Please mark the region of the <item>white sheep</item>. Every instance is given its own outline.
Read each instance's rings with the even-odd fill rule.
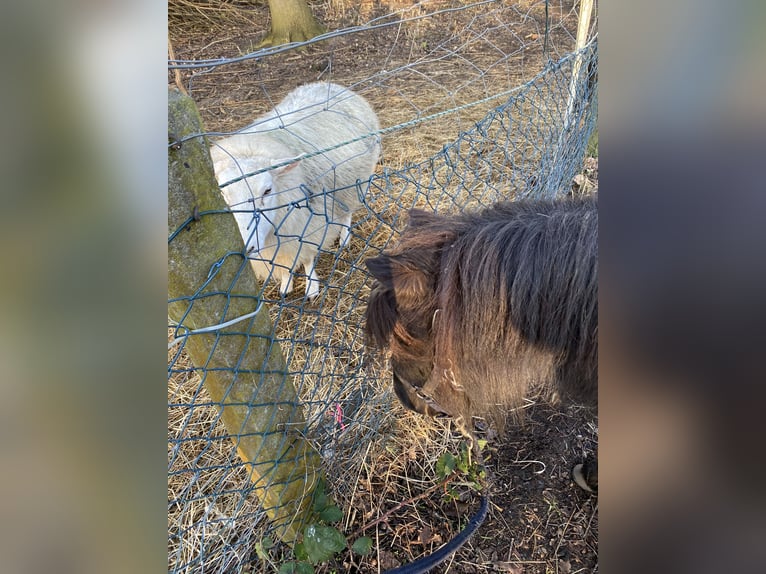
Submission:
[[[366,193],[369,179],[380,156],[379,120],[365,99],[346,88],[332,83],[312,83],[295,88],[275,108],[235,134],[215,142],[210,151],[218,183],[229,208],[233,211],[256,275],[263,281],[271,277],[281,281],[280,292],[283,296],[291,291],[293,274],[301,265],[307,277],[306,296],[310,299],[319,295],[319,280],[314,270],[319,249],[327,249],[338,236],[342,248],[348,240],[352,214],[362,206],[361,194]]]

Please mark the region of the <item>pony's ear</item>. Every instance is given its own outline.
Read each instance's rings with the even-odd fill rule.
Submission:
[[[372,276],[386,289],[395,291],[397,300],[409,297],[418,297],[429,290],[429,278],[423,270],[419,261],[420,253],[407,253],[391,256],[385,254],[365,260],[365,263]]]
[[[390,257],[384,254],[379,255],[379,256],[367,259],[365,263],[369,271],[374,278],[379,281],[390,285],[392,277],[391,261]]]
[[[437,222],[442,218],[437,214],[418,209],[410,209],[408,216],[408,222],[407,229],[413,229]]]
[[[371,292],[368,300],[368,304],[365,313],[365,330],[369,340],[373,342],[375,346],[382,349],[387,347],[394,331],[397,319],[396,300],[393,292],[389,289],[384,289],[374,288]]]

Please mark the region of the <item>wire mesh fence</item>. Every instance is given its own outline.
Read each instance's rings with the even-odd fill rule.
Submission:
[[[573,52],[576,11],[571,3],[528,2],[422,3],[367,20],[366,25],[335,30],[324,41],[304,43],[305,53],[281,48],[173,62],[184,75],[184,84],[203,114],[205,129],[180,139],[214,144],[272,108],[296,86],[319,80],[339,83],[366,97],[380,120],[380,127],[363,135],[382,142],[382,158],[369,179],[349,185],[362,204],[354,211],[346,245],[303,237],[317,249],[318,296],[310,300],[305,294],[309,273],[295,265],[292,289],[280,294],[280,283],[267,276],[263,282],[252,279],[248,256],[258,258],[258,248],[247,252],[238,233],[226,235],[232,243],[183,252],[201,271],[186,292],[173,294],[168,356],[168,548],[170,572],[242,572],[269,553],[264,541],[281,538],[279,529],[299,511],[293,506],[279,515],[280,499],[263,495],[277,486],[298,483],[308,495],[322,474],[345,512],[353,497],[357,479],[372,450],[387,448],[387,438],[401,431],[384,358],[366,348],[362,320],[370,284],[364,262],[394,242],[412,206],[440,212],[458,212],[524,196],[539,197],[570,193],[596,122],[596,42]],[[174,253],[193,222],[234,229],[233,217],[222,202],[195,211],[169,230],[169,249]],[[284,205],[290,214],[303,210],[328,222],[327,202],[340,193],[332,185],[313,189],[304,184],[298,197]],[[195,310],[217,300],[220,314],[206,325],[192,322]],[[270,221],[279,237],[280,224],[256,208],[250,232]],[[302,463],[273,474],[289,456],[303,457]],[[312,142],[315,157],[326,158],[331,147]],[[270,169],[242,168],[241,177],[254,178]],[[325,173],[337,173],[343,161],[336,158],[329,162]],[[241,303],[248,312],[231,311]],[[220,394],[211,391],[218,380]],[[225,418],[236,409],[239,417]]]

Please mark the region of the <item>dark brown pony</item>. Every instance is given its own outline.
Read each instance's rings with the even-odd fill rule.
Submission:
[[[595,404],[597,392],[598,315],[597,310],[597,198],[593,197],[558,200],[529,200],[501,203],[477,213],[445,216],[412,209],[408,225],[395,248],[365,262],[375,280],[366,312],[366,333],[377,347],[389,350],[395,392],[405,406],[422,414],[451,416],[464,434],[473,436],[472,416],[487,416],[501,432],[505,423],[505,412],[518,405],[532,385],[542,385],[556,395]]]

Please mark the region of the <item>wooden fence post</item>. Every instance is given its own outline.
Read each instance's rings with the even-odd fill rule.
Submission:
[[[168,246],[168,267],[169,317],[190,331],[216,325],[250,314],[250,318],[210,332],[189,335],[185,347],[195,368],[203,369],[204,385],[214,402],[220,405],[223,422],[250,474],[255,490],[280,539],[292,545],[305,524],[312,520],[312,493],[322,475],[320,456],[303,437],[305,417],[286,367],[279,344],[273,340],[273,329],[265,303],[258,312],[260,286],[249,264],[235,249],[243,250],[243,243],[233,216],[227,213],[205,214],[209,210],[225,209],[226,205],[218,190],[204,137],[183,138],[204,132],[194,100],[173,89],[169,93],[169,146],[168,228],[170,240]]]

